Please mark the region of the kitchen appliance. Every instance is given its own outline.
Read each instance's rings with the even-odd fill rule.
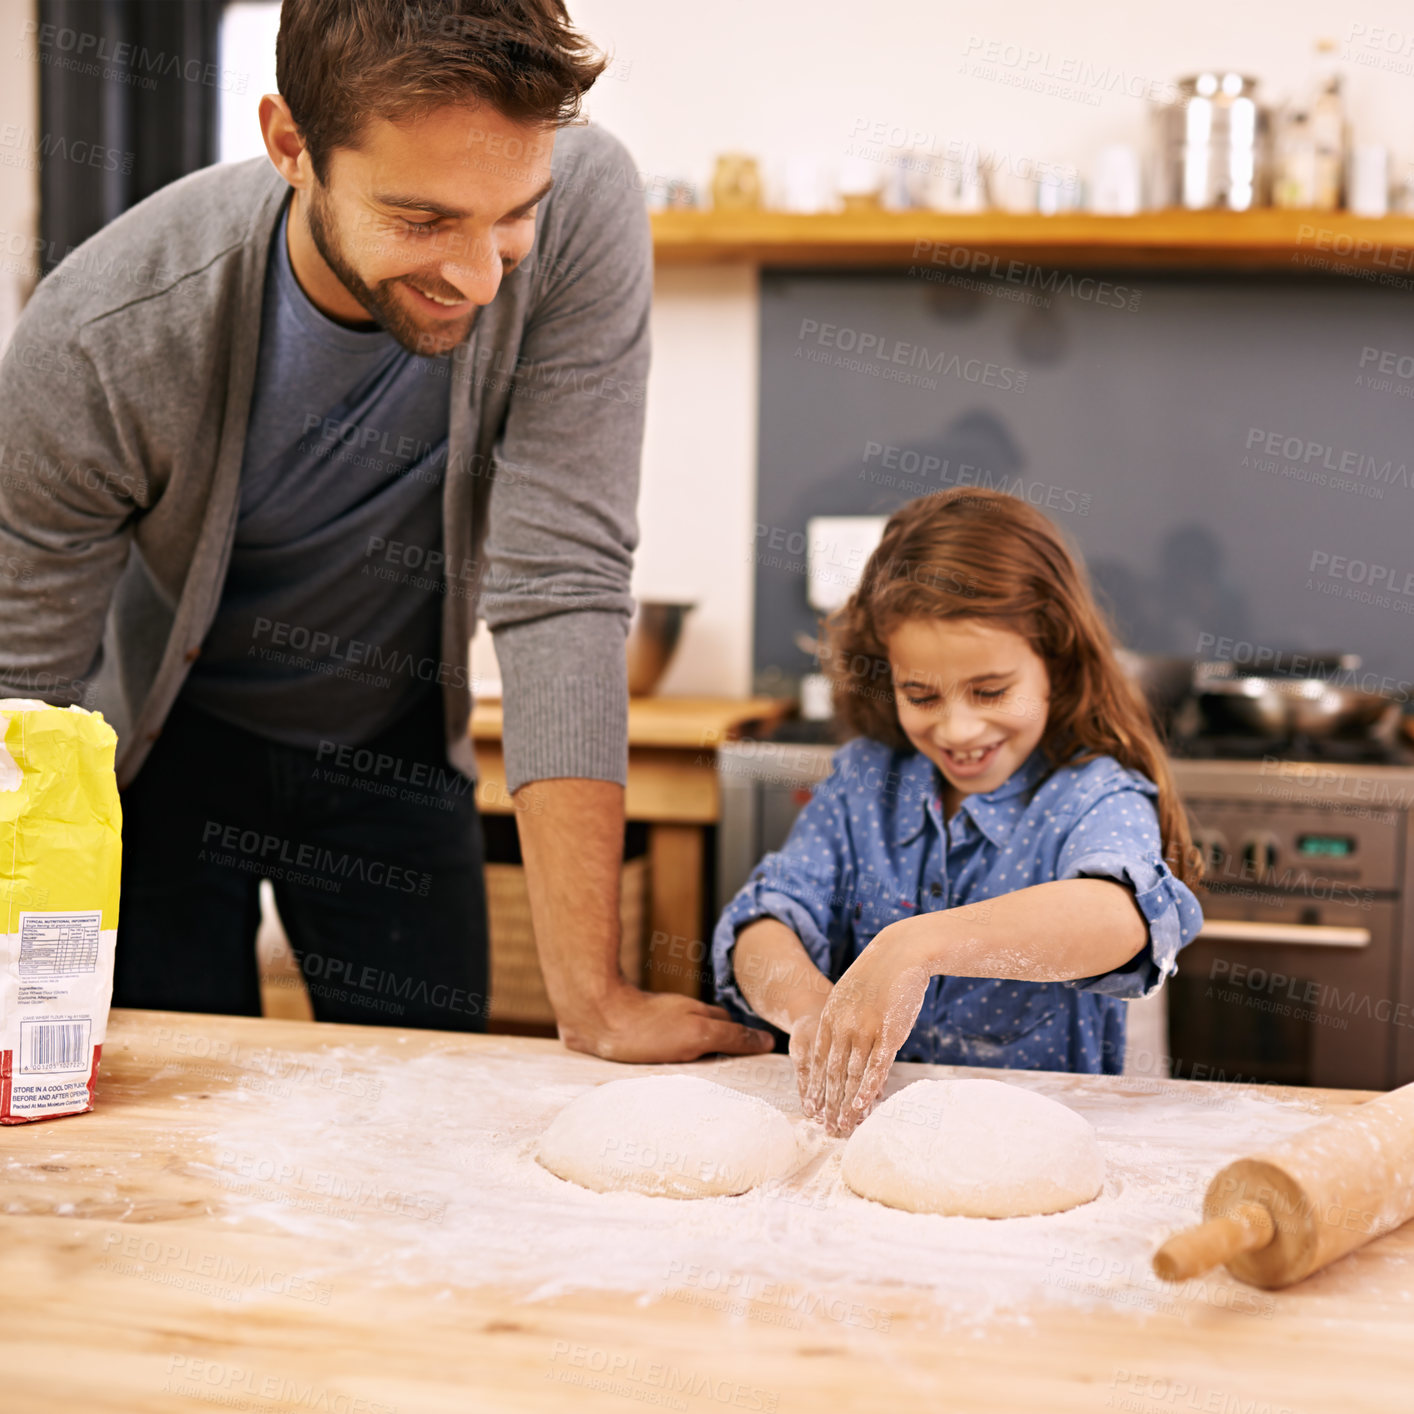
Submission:
[[[1408,1086],[1315,1125],[1269,1151],[1231,1163],[1211,1181],[1204,1200],[1204,1222],[1169,1239],[1154,1256],[1153,1267],[1160,1279],[1181,1283],[1224,1263],[1235,1278],[1270,1290],[1289,1286],[1414,1217],[1414,1084]]]
[[[1257,737],[1225,737],[1183,744],[1205,754],[1173,761],[1175,779],[1206,862],[1203,933],[1179,955],[1178,973],[1168,984],[1171,1070],[1177,1076],[1382,1089],[1414,1078],[1414,762],[1403,746],[1375,741],[1305,740],[1299,757]]]
[[[1246,210],[1267,204],[1269,192],[1269,114],[1256,99],[1257,79],[1233,72],[1206,71],[1179,80],[1177,102],[1157,109],[1157,158],[1154,175],[1157,206],[1193,209]]]
[[[1204,932],[1179,954],[1178,973],[1166,983],[1168,1041],[1139,1067],[1181,1078],[1380,1089],[1414,1080],[1414,751],[1397,739],[1279,740],[1238,734],[1184,737],[1171,745],[1173,775],[1209,873],[1198,892],[1205,914]],[[800,808],[828,772],[837,743],[832,723],[790,722],[773,738],[725,743],[717,750],[721,808],[718,847],[718,904],[723,908],[764,853],[782,845]]]

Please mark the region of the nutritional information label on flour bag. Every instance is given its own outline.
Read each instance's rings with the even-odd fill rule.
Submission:
[[[101,927],[101,912],[86,912],[41,914],[27,913],[22,915],[20,938],[19,973],[22,980],[75,976],[96,971]]]
[[[1,1081],[7,1115],[36,1116],[86,1107],[95,1064],[94,1018],[111,985],[112,945],[102,928],[101,911],[21,912],[17,932],[9,937],[14,963],[9,1004],[0,1019],[6,1063]]]

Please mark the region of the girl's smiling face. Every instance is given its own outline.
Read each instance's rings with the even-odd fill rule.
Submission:
[[[1012,630],[978,619],[910,619],[901,624],[886,640],[898,718],[906,737],[943,773],[946,818],[951,818],[964,796],[996,789],[1024,763],[1044,736],[1049,704],[1049,677],[1045,664],[1024,637]]]

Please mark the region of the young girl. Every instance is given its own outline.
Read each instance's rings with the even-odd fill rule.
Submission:
[[[788,1034],[804,1110],[834,1134],[847,1133],[867,1114],[895,1058],[950,1064],[1119,1073],[1124,1055],[1125,999],[1150,995],[1176,968],[1176,955],[1203,924],[1194,893],[1200,866],[1163,752],[1142,698],[1116,664],[1113,641],[1081,569],[1045,516],[1024,501],[998,492],[959,488],[910,502],[892,516],[852,598],[825,624],[836,714],[857,736],[835,754],[833,772],[804,807],[782,849],[765,857],[715,927],[713,961],[720,998],[741,1020],[770,1023]]]

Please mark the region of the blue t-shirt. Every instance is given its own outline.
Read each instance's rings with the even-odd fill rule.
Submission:
[[[1039,748],[995,791],[965,796],[951,822],[944,822],[940,773],[920,752],[897,752],[868,738],[857,738],[836,752],[833,771],[801,811],[782,850],[767,855],[724,912],[713,933],[713,964],[719,998],[738,1019],[760,1025],[732,975],[732,956],[738,929],[761,916],[775,917],[796,932],[816,966],[836,982],[881,929],[902,918],[984,900],[1041,883],[1088,875],[1129,884],[1149,928],[1149,942],[1132,960],[1104,975],[1060,982],[938,976],[931,979],[918,1019],[897,1058],[931,1063],[1118,1074],[1124,1058],[1125,1000],[1150,994],[1176,969],[1176,954],[1203,926],[1199,901],[1162,861],[1154,783],[1106,756],[1083,765],[1052,767]]]
[[[285,231],[287,200],[273,233],[263,299],[259,360],[243,458],[235,542],[219,608],[183,690],[186,699],[221,719],[285,744],[313,748],[326,739],[357,745],[392,723],[438,682],[442,599],[442,488],[447,454],[451,360],[411,354],[384,330],[350,329],[326,317],[306,297],[291,268]]]

